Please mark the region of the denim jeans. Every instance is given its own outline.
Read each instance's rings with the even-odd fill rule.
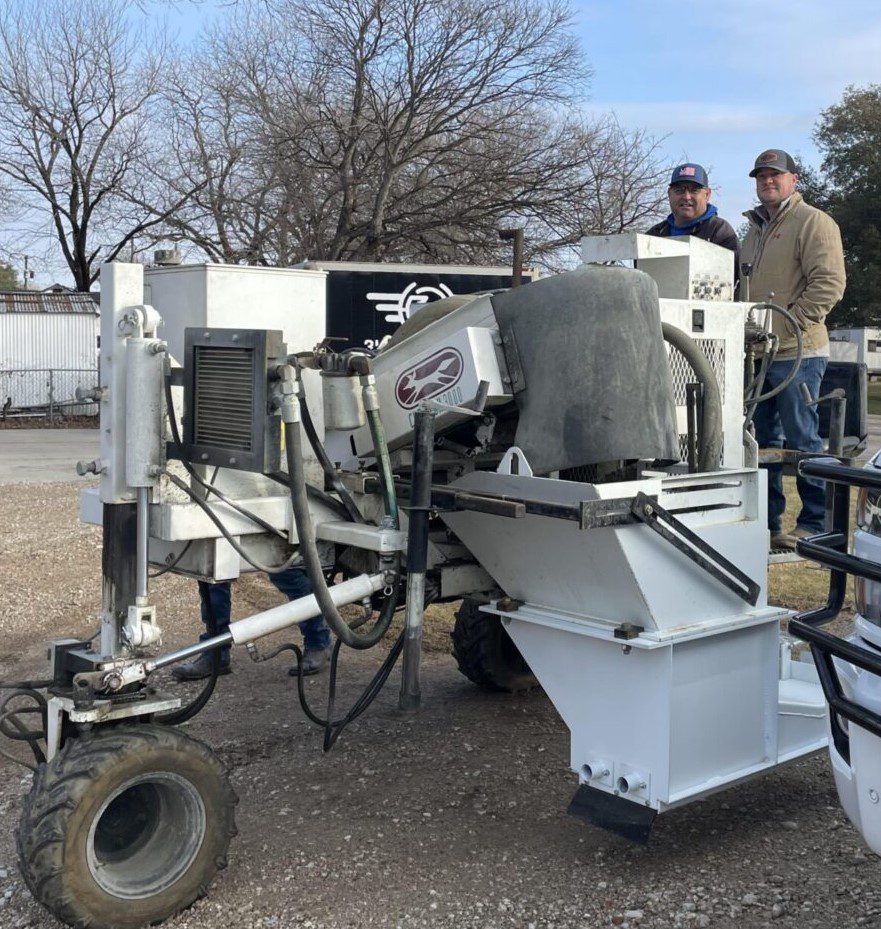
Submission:
[[[801,360],[796,378],[779,394],[758,405],[754,415],[756,438],[761,448],[780,448],[784,447],[809,452],[823,451],[823,443],[819,435],[819,417],[816,406],[807,406],[801,391],[801,383],[806,384],[813,398],[820,396],[820,387],[827,363],[827,358],[814,357]],[[825,501],[825,481],[797,476],[797,488],[802,504],[796,525],[815,532],[824,531]],[[782,465],[766,465],[768,472],[768,527],[772,533],[780,533],[782,525],[781,521],[786,505],[782,481]],[[780,384],[790,372],[795,361],[775,361],[770,365],[762,391],[764,393]]]
[[[269,575],[270,582],[290,600],[309,595],[313,592],[311,581],[305,571],[300,568],[292,567],[278,573]],[[218,633],[224,632],[229,626],[231,614],[231,582],[223,582],[214,584],[200,584],[200,595],[203,588],[207,589],[207,596],[213,609]],[[303,634],[305,649],[325,649],[331,644],[330,630],[321,615],[298,624]],[[207,628],[210,614],[204,594],[201,598],[201,617]],[[230,647],[226,646],[221,649],[221,662],[226,663],[229,659]],[[207,631],[200,636],[200,641],[212,637]]]

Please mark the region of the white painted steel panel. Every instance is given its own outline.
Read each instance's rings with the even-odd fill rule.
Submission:
[[[582,501],[632,496],[638,491],[660,497],[661,506],[686,499],[694,507],[719,501],[719,489],[699,490],[712,476],[727,484],[724,494],[741,505],[677,514],[677,518],[760,585],[757,607],[752,607],[649,528],[639,523],[580,531],[576,522],[529,514],[516,520],[472,511],[442,513],[443,520],[509,596],[546,609],[615,626],[625,620],[644,626],[648,635],[680,634],[710,617],[716,622],[736,619],[749,624],[763,609],[766,602],[767,527],[759,514],[764,513],[764,476],[754,471],[719,471],[709,475],[670,478],[598,485],[475,471],[453,482],[454,489],[504,494],[513,498],[576,506]],[[666,486],[674,490],[689,487],[687,495],[663,493]]]
[[[616,235],[587,237],[581,240],[583,263],[619,261],[633,261],[639,269],[649,274],[656,282],[660,297],[678,299],[705,299],[731,301],[733,294],[734,270],[734,252],[715,244],[689,236],[671,238],[651,236],[638,233],[624,233]]]
[[[168,342],[171,354],[180,364],[183,360],[184,328],[198,326],[236,328],[281,329],[290,352],[310,350],[325,337],[325,308],[326,274],[321,271],[206,264],[201,265],[148,269],[145,274],[144,300],[155,307],[164,320],[157,335]]]

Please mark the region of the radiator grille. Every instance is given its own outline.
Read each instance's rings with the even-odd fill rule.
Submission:
[[[254,349],[196,345],[195,350],[195,397],[194,444],[248,452],[252,451],[254,406],[254,374],[255,354]]]
[[[670,345],[669,362],[673,382],[674,402],[675,406],[685,406],[687,401],[686,394],[686,384],[695,382],[697,378],[683,355],[674,347]],[[724,404],[725,394],[725,342],[721,339],[707,339],[695,338],[694,341],[709,362],[715,374]]]

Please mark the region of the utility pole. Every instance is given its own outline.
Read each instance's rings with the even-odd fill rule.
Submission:
[[[28,280],[29,282],[29,264],[30,256],[26,254],[23,256],[24,260],[24,266],[23,287],[24,291],[29,289]]]

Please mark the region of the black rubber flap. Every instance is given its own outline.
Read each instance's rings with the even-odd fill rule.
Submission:
[[[515,440],[534,471],[540,473],[606,461],[641,458],[679,460],[671,377],[662,335],[656,285],[644,272],[615,267],[587,265],[577,269],[492,296],[492,304],[503,339],[503,349],[514,377],[519,420]]]
[[[631,841],[646,845],[657,813],[654,809],[617,797],[583,784],[577,790],[569,806],[567,812]]]

